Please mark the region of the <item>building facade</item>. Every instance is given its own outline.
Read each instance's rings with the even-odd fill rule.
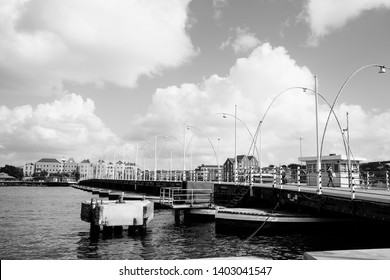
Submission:
[[[73,172],[73,175],[76,170],[77,172],[77,167],[78,165],[73,158],[70,158],[64,163],[63,168],[63,172],[66,173],[72,174]]]
[[[251,168],[254,173],[258,172],[259,167],[257,159],[254,156],[238,155],[237,158],[238,181],[245,181],[249,180],[249,176],[251,171]],[[228,158],[225,162],[223,166],[223,180],[227,182],[234,182],[235,160],[235,158]]]
[[[25,177],[29,177],[33,176],[33,175],[35,172],[35,164],[33,163],[26,163],[23,167],[23,176]]]
[[[41,159],[35,163],[35,172],[38,173],[45,171],[49,174],[48,175],[62,172],[63,167],[61,162],[56,159],[50,158],[43,158]]]
[[[203,165],[197,167],[195,170],[195,178],[191,180],[200,181],[218,181],[218,180],[221,175],[221,167],[220,165],[218,169],[218,165],[209,165],[201,164]]]
[[[80,179],[83,180],[94,178],[94,170],[93,166],[89,160],[90,159],[85,159],[79,163],[78,166],[78,171],[80,174]]]
[[[349,188],[348,167],[348,158],[343,155],[330,154],[330,155],[321,157],[321,169],[322,185],[327,187],[329,180],[328,171],[330,167],[333,174],[332,176],[333,186],[338,187],[342,187]],[[314,157],[300,157],[298,160],[306,163],[307,184],[313,186],[317,185],[317,157],[313,156]],[[360,184],[359,169],[359,162],[365,159],[355,157],[353,160],[350,160],[351,166],[352,180],[352,184]]]

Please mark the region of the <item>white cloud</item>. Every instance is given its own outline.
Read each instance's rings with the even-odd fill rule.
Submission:
[[[255,36],[255,34],[250,32],[248,28],[243,28],[237,27],[235,30],[235,37],[234,41],[230,36],[226,41],[221,44],[220,49],[224,49],[228,47],[232,47],[236,54],[237,53],[246,53],[252,50],[261,44],[260,40]]]
[[[193,150],[193,161],[199,163],[212,163],[216,162],[208,137],[217,151],[217,139],[221,137],[220,144],[221,160],[233,156],[234,134],[234,118],[223,119],[220,113],[225,112],[234,115],[234,104],[238,105],[238,117],[250,130],[253,135],[257,126],[267,107],[276,94],[289,87],[296,86],[312,87],[313,77],[309,70],[305,67],[298,66],[283,47],[274,48],[267,43],[257,48],[246,58],[239,58],[226,77],[213,75],[198,84],[185,84],[158,89],[154,95],[153,101],[146,115],[138,117],[131,126],[136,133],[132,136],[133,140],[141,141],[157,134],[171,135],[183,141],[183,123],[200,128],[202,133],[193,130],[195,135],[191,143]],[[302,136],[310,140],[311,136],[305,136],[314,130],[314,97],[310,94],[291,92],[280,97],[268,113],[263,126],[262,138],[264,153],[263,163],[270,163],[271,157],[264,151],[271,151],[280,160],[292,162],[297,161],[298,153],[294,147],[294,139]],[[251,142],[251,138],[244,125],[238,122],[238,153],[247,154]],[[169,143],[175,147],[177,159],[180,163],[180,146],[175,139]],[[153,147],[149,146],[149,155],[153,155]],[[285,142],[289,143],[284,147],[280,147],[279,143]],[[169,157],[167,153],[162,152],[161,157]],[[313,119],[312,123],[307,119]]]
[[[214,16],[215,19],[218,20],[222,17],[222,9],[228,5],[227,0],[213,0]]]
[[[83,100],[82,97],[75,94],[66,94],[61,99],[45,104],[41,104],[34,108],[29,105],[16,107],[11,109],[5,106],[0,106],[0,126],[1,146],[0,155],[3,160],[7,159],[22,164],[28,161],[36,161],[45,156],[57,157],[58,158],[64,155],[81,159],[81,157],[104,155],[107,151],[107,147],[117,145],[121,142],[116,135],[112,133],[98,117],[94,113],[95,107],[94,103],[91,99]],[[2,164],[11,162],[0,162]]]
[[[201,134],[195,129],[187,132],[187,144],[193,132],[195,135],[191,141],[192,159],[193,164],[215,164],[216,162],[208,137],[217,151],[219,137],[220,153],[220,162],[234,155],[234,117],[223,119],[220,113],[224,112],[234,115],[234,104],[238,105],[237,117],[249,128],[253,135],[257,126],[270,104],[274,101],[265,118],[261,128],[262,164],[287,164],[298,161],[300,150],[299,138],[303,138],[302,143],[303,156],[312,156],[316,155],[315,136],[315,102],[313,92],[297,89],[291,89],[282,94],[281,92],[291,87],[302,87],[313,88],[314,82],[313,75],[307,67],[298,65],[283,47],[273,47],[267,43],[258,47],[247,57],[241,58],[232,66],[228,75],[224,77],[213,75],[198,84],[185,84],[158,89],[153,96],[153,101],[146,115],[137,117],[131,125],[133,133],[129,133],[129,139],[136,141],[143,147],[140,158],[147,157],[146,166],[153,167],[154,145],[147,144],[146,139],[152,139],[156,135],[169,135],[168,140],[162,137],[158,139],[159,166],[169,168],[169,149],[174,150],[174,168],[181,168],[182,154],[183,128],[184,122],[201,129]],[[390,136],[390,110],[385,112],[365,111],[361,106],[340,104],[335,109],[342,127],[346,126],[345,112],[349,112],[351,147],[354,156],[375,160],[389,159],[390,147],[387,140]],[[323,156],[330,153],[345,154],[341,132],[332,116],[325,138]],[[239,154],[247,154],[251,143],[251,138],[244,125],[238,120],[237,125],[237,150]],[[320,98],[319,107],[320,137],[329,112],[329,106]],[[191,161],[189,155],[186,164],[188,169]]]
[[[335,30],[343,27],[350,21],[360,16],[364,11],[383,8],[390,8],[390,0],[331,0],[327,1],[319,0],[309,0],[306,6],[306,19],[310,26],[312,33],[309,43],[314,45],[318,43],[318,39],[323,37]]]
[[[186,62],[196,54],[186,30],[188,0],[153,1],[121,0],[112,2],[101,0],[70,1],[52,0],[31,0],[17,1],[8,0],[0,3],[0,91],[46,94],[54,89],[61,92],[63,81],[70,80],[82,83],[94,83],[98,85],[108,81],[122,86],[135,87],[139,75],[153,75],[166,68],[177,67]]]

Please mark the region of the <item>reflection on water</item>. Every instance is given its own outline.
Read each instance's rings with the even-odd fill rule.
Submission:
[[[154,218],[150,223],[145,234],[138,233],[128,236],[126,230],[121,237],[103,238],[101,235],[97,238],[90,235],[89,224],[80,220],[81,201],[90,199],[93,194],[68,187],[51,188],[45,187],[0,187],[0,259],[112,259],[116,260],[125,259],[158,259],[162,260],[244,256],[254,256],[265,259],[301,259],[305,251],[385,246],[383,242],[376,242],[375,238],[357,233],[354,238],[347,234],[329,235],[325,233],[320,235],[306,234],[300,234],[256,236],[249,241],[245,242],[247,235],[240,236],[216,234],[214,222],[184,224],[179,226],[175,226],[173,210],[155,210]]]

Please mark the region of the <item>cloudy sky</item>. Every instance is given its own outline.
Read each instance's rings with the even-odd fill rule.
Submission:
[[[316,155],[315,126],[315,100],[311,90],[288,89],[294,87],[314,88],[314,75],[318,80],[318,92],[332,104],[343,84],[351,74],[362,66],[374,64],[390,66],[390,0],[304,0],[296,1],[250,0],[239,1],[227,0],[192,1],[188,0],[115,0],[1,0],[0,5],[0,166],[7,164],[18,165],[36,161],[43,157],[73,157],[77,161],[102,158],[106,160],[122,159],[136,161],[147,168],[153,168],[156,145],[159,168],[169,168],[171,155],[174,169],[182,166],[184,137],[186,145],[186,165],[213,164],[234,156],[234,113],[237,104],[237,154],[251,154],[252,138],[261,119],[261,141],[256,141],[263,165],[297,163],[299,155],[312,156]],[[342,128],[346,128],[348,112],[350,144],[354,156],[374,160],[390,160],[390,73],[378,75],[378,66],[361,69],[347,84],[334,107]],[[337,122],[331,118],[324,140],[323,154],[344,153],[344,145]],[[327,103],[319,99],[320,134],[322,135],[329,110]]]

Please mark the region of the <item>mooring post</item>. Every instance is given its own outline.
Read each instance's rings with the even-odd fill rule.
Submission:
[[[91,201],[90,219],[90,234],[93,236],[95,236],[99,234],[100,232],[100,225],[97,224],[96,226],[95,221],[95,210],[97,202],[96,200],[92,198]]]
[[[188,222],[189,224],[191,220],[190,209],[186,209],[182,211],[184,212],[183,215],[184,219],[184,223],[188,224]]]
[[[175,218],[175,225],[179,225],[180,223],[180,219],[181,213],[180,215],[181,210],[180,209],[176,209],[174,210]]]
[[[118,237],[123,235],[123,226],[114,226],[113,228],[114,236]]]
[[[113,235],[113,230],[114,230],[112,226],[103,226],[103,235],[104,237],[108,237]]]

